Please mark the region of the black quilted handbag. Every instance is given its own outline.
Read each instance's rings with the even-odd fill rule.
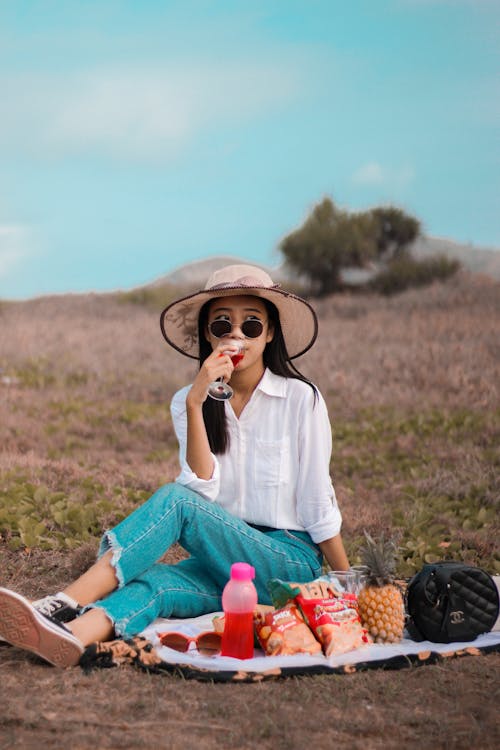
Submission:
[[[410,635],[415,641],[428,640],[433,642],[444,643],[474,640],[480,634],[490,631],[496,622],[499,610],[499,592],[491,576],[482,569],[458,562],[446,561],[433,564],[427,564],[409,582],[406,594],[407,628]]]

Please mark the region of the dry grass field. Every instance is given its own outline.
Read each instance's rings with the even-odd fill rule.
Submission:
[[[399,574],[409,576],[425,562],[447,557],[466,560],[499,575],[500,421],[500,283],[461,273],[451,281],[391,297],[341,295],[314,302],[321,320],[318,344],[297,364],[323,391],[332,419],[334,446],[331,470],[344,518],[344,536],[352,562],[356,561],[363,530],[394,532],[400,546]],[[177,470],[176,446],[168,406],[172,393],[193,378],[195,363],[177,354],[163,342],[158,326],[158,301],[163,292],[153,294],[63,296],[0,305],[0,582],[32,597],[56,589],[86,568],[94,556],[100,531],[118,521],[160,485],[173,479]],[[237,686],[191,682],[174,675],[151,676],[125,668],[84,675],[79,669],[60,672],[9,647],[0,647],[0,748],[64,747],[83,748],[183,747],[278,748],[320,747],[379,748],[417,747],[462,748],[498,746],[498,722],[493,689],[498,680],[499,655],[465,657],[442,664],[392,672],[370,672],[338,677],[308,677]],[[183,551],[173,547],[167,558],[177,560]]]

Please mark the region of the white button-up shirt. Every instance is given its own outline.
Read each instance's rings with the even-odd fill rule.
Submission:
[[[213,455],[214,469],[211,479],[200,479],[191,469],[186,460],[187,429],[186,396],[191,386],[186,386],[174,395],[171,405],[173,423],[180,447],[179,456],[181,472],[175,481],[201,494],[205,499],[216,502],[235,516],[249,523],[281,529],[306,530],[315,542],[321,542],[338,534],[341,526],[341,518],[329,472],[332,445],[331,428],[325,403],[320,393],[315,404],[311,387],[298,379],[280,377],[267,369],[238,420],[228,400],[224,401],[230,440],[229,448],[224,455]]]

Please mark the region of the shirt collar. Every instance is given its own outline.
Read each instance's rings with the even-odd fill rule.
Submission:
[[[263,391],[266,395],[283,398],[286,398],[287,386],[287,378],[275,374],[267,367],[256,389]]]

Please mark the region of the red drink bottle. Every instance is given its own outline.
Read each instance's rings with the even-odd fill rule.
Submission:
[[[257,592],[252,580],[255,576],[255,569],[246,563],[234,563],[231,567],[231,576],[223,591],[222,602],[224,613],[224,627],[221,651],[221,655],[242,659],[252,658],[254,650],[253,619],[253,614],[257,601]]]

